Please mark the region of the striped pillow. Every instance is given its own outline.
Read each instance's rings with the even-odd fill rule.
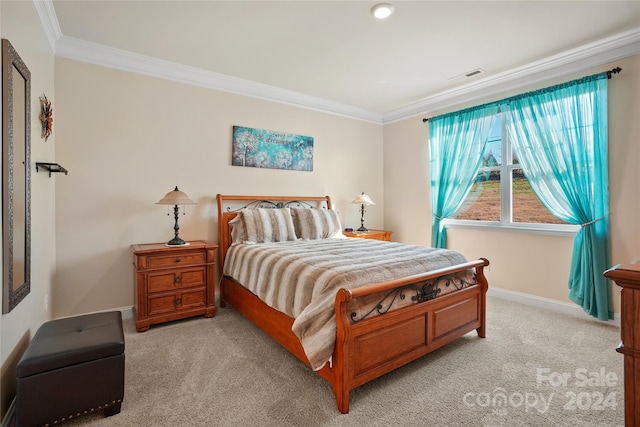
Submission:
[[[292,208],[291,211],[296,229],[296,235],[302,239],[321,239],[335,237],[343,237],[341,230],[341,225],[337,211],[330,209],[320,209]]]
[[[296,237],[291,213],[289,208],[254,208],[242,210],[242,220],[244,227],[244,236],[245,242],[253,243],[276,242],[291,240],[296,240]]]

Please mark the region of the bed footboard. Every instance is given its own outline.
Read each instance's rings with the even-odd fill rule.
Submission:
[[[336,298],[337,332],[336,352],[334,352],[333,368],[337,376],[332,385],[338,409],[341,413],[349,413],[349,391],[447,344],[475,329],[480,337],[484,338],[486,331],[486,294],[488,287],[483,268],[490,263],[485,258],[462,266],[439,270],[427,274],[357,289],[350,291],[341,289]],[[401,287],[413,283],[420,283],[427,279],[445,275],[464,268],[475,268],[477,284],[432,300],[405,307],[382,315],[354,322],[347,310],[347,304],[350,300],[376,291]]]
[[[336,298],[337,340],[333,363],[336,379],[332,383],[339,411],[346,414],[349,409],[349,391],[422,356],[476,329],[479,337],[485,337],[486,329],[486,292],[488,287],[483,268],[490,263],[485,258],[474,262],[413,277],[361,288],[351,291],[341,289]],[[354,321],[347,309],[347,303],[351,300],[377,291],[401,287],[445,275],[466,268],[475,268],[477,285],[427,301],[409,306],[361,321]]]
[[[317,372],[331,383],[338,409],[342,413],[349,413],[349,395],[351,390],[412,361],[476,329],[478,337],[486,337],[486,293],[488,286],[483,270],[490,262],[485,259],[398,280],[367,286],[350,291],[341,288],[336,297],[336,319],[337,323],[336,342],[331,365],[327,364]],[[349,301],[374,293],[420,283],[469,268],[475,268],[476,284],[467,288],[430,300],[414,304],[373,317],[355,321],[347,308]],[[221,283],[221,305],[230,304],[307,365],[309,362],[298,339],[291,330],[294,319],[268,306],[246,288],[225,276]]]

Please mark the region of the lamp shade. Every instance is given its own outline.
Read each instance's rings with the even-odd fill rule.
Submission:
[[[177,185],[174,190],[169,192],[160,200],[155,204],[168,205],[191,205],[195,204],[185,193],[179,190]]]
[[[353,204],[370,205],[375,205],[375,204],[368,195],[366,195],[363,191],[363,193],[357,196],[352,202]]]

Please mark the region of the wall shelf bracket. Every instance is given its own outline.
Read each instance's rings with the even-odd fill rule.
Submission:
[[[64,173],[66,176],[69,172],[63,167],[57,163],[36,162],[36,172],[39,172],[40,167],[44,170],[49,172],[49,176],[50,178],[52,173]]]

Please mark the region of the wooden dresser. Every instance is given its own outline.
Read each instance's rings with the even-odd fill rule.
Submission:
[[[168,247],[165,243],[131,245],[134,269],[134,314],[137,332],[147,331],[151,325],[184,318],[201,315],[212,317],[216,314],[215,297],[215,253],[218,246],[202,241],[189,241],[189,245]]]
[[[621,342],[617,349],[618,352],[624,355],[624,392],[625,414],[625,427],[640,427],[640,259],[632,263],[615,266],[605,272],[604,276],[615,281],[617,285],[621,287]]]
[[[366,232],[352,231],[354,232],[342,232],[345,236],[353,238],[359,238],[380,240],[385,241],[390,241],[391,237],[392,231],[384,230],[377,230],[371,229]]]

